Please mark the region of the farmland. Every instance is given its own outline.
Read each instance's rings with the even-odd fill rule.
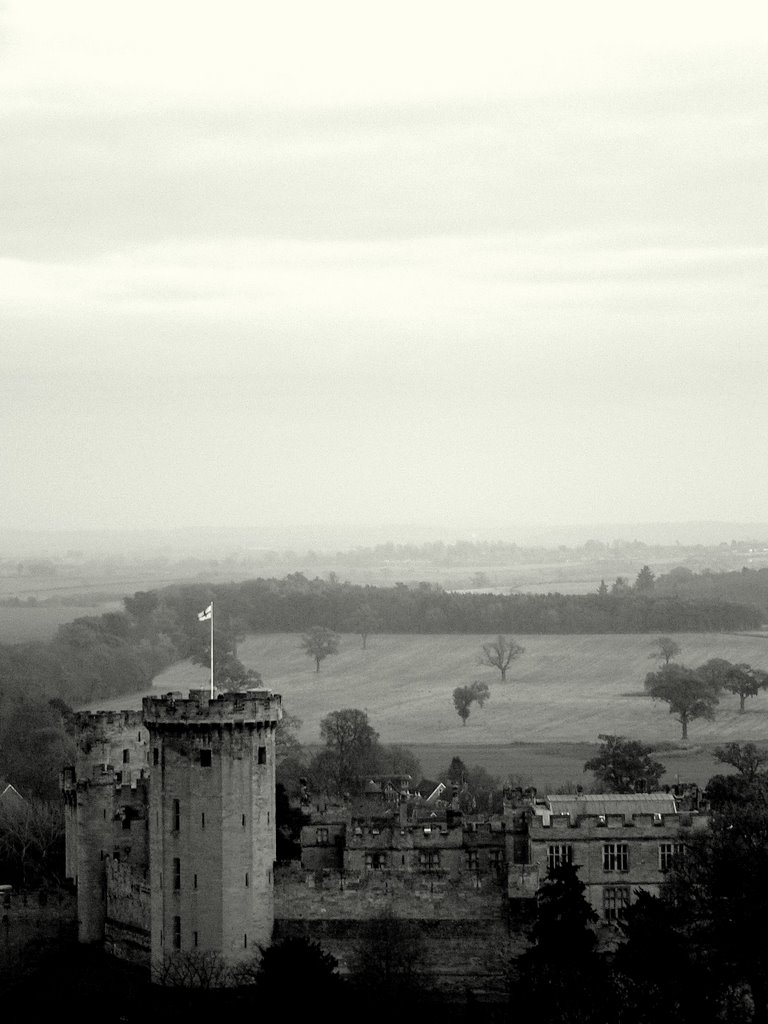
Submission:
[[[100,616],[106,612],[122,608],[122,603],[117,601],[102,601],[97,604],[89,604],[75,605],[65,604],[29,606],[0,606],[0,643],[9,644],[31,641],[47,641],[53,637],[60,626],[79,617],[90,616]]]
[[[317,743],[320,720],[328,711],[351,706],[365,709],[383,741],[411,745],[421,757],[425,771],[437,771],[455,752],[502,775],[516,773],[543,785],[578,777],[599,733],[619,733],[659,746],[672,782],[675,777],[704,779],[715,770],[710,747],[723,741],[768,740],[768,693],[748,701],[746,714],[739,714],[737,696],[724,694],[714,722],[692,722],[688,748],[679,749],[680,728],[664,704],[651,701],[643,692],[644,675],[656,666],[650,656],[652,639],[646,635],[519,636],[526,652],[511,668],[507,684],[500,683],[498,671],[477,665],[480,645],[486,636],[371,636],[364,652],[358,636],[344,635],[339,654],[325,660],[318,674],[294,634],[250,635],[237,652],[244,662],[262,673],[264,684],[282,694],[285,707],[302,720],[301,741]],[[682,648],[681,661],[693,667],[715,656],[768,670],[768,638],[760,635],[732,634],[679,634],[675,638]],[[474,679],[489,682],[492,697],[482,710],[475,706],[464,728],[452,706],[452,689]],[[207,685],[206,669],[182,662],[156,677],[154,693]],[[138,698],[113,701],[115,707],[137,706]]]

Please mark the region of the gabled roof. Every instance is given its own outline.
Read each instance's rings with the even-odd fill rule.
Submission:
[[[655,792],[653,793],[619,794],[563,794],[547,795],[546,800],[552,814],[589,815],[668,813],[676,813],[677,809],[673,793]]]
[[[25,804],[26,802],[16,788],[10,783],[2,787],[2,783],[0,783],[0,803],[13,805],[18,803]]]

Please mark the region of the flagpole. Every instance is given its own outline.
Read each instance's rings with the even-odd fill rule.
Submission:
[[[211,608],[211,615],[210,619],[211,623],[210,646],[211,663],[210,666],[210,697],[212,701],[214,698],[214,622],[213,599],[210,606]]]

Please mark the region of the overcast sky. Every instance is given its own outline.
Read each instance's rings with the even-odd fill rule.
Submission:
[[[314,523],[566,523],[765,519],[768,502],[768,242],[768,18],[763,4],[430,2],[210,3],[11,0],[0,5],[0,161],[1,526],[46,529]]]

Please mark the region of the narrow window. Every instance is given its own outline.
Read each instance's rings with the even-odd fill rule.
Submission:
[[[153,749],[153,765],[159,765],[159,748],[155,747]]]
[[[195,947],[198,947],[198,932],[194,930],[193,935],[193,942]]]
[[[265,765],[267,761],[266,754],[266,747],[258,747],[258,765]]]
[[[172,809],[173,830],[178,832],[180,828],[180,802],[178,799],[174,799]]]
[[[200,767],[211,767],[212,763],[212,753],[210,748],[205,748],[200,750]]]
[[[242,816],[242,827],[245,828],[246,824],[246,816],[244,813]]]
[[[180,890],[181,886],[181,873],[180,858],[173,858],[173,890]]]
[[[244,934],[244,948],[247,948],[247,934]]]
[[[249,887],[249,875],[247,871],[245,874],[245,886],[248,887]]]
[[[682,844],[678,843],[661,843],[659,846],[659,869],[664,872],[668,871],[673,865],[675,858],[681,856],[683,849]]]
[[[605,920],[610,921],[614,921],[618,920],[624,916],[630,904],[630,891],[629,887],[623,886],[606,886],[603,891],[603,915]]]
[[[201,814],[201,828],[205,830],[205,814],[203,811]]]
[[[126,764],[130,763],[130,750],[126,748],[127,749],[123,749],[122,756],[122,763]]]
[[[603,870],[607,872],[624,872],[628,871],[628,844],[624,843],[607,843],[603,845]]]
[[[197,874],[194,874],[193,879],[193,888],[196,890],[198,887],[198,878]]]
[[[173,919],[173,946],[176,950],[181,949],[181,920],[179,916],[175,916]]]

